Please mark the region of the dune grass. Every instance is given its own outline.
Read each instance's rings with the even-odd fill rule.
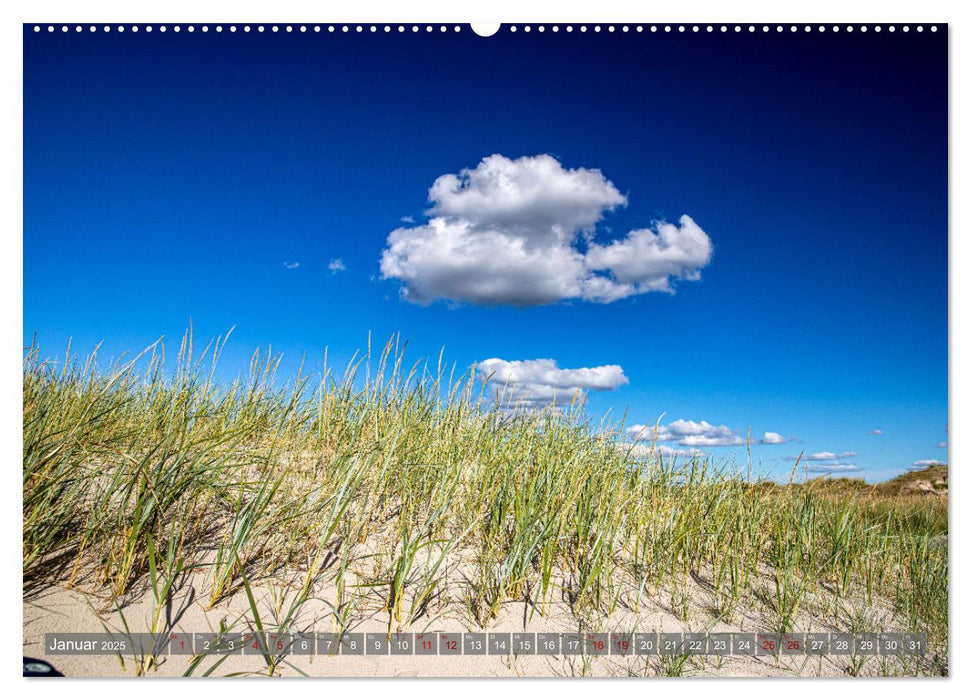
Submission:
[[[466,607],[470,623],[486,628],[509,601],[526,601],[539,616],[555,601],[565,601],[581,624],[663,597],[687,619],[692,615],[691,584],[700,581],[713,591],[716,616],[731,621],[746,609],[759,608],[765,631],[792,631],[805,613],[841,629],[872,607],[888,604],[904,629],[928,633],[935,672],[946,673],[948,591],[947,512],[939,499],[867,496],[827,488],[825,481],[764,488],[742,471],[701,459],[673,460],[620,443],[621,426],[592,425],[578,405],[562,411],[511,411],[497,408],[472,369],[457,377],[443,362],[405,365],[404,350],[393,340],[376,357],[368,350],[339,375],[326,368],[315,378],[301,372],[289,383],[277,380],[278,356],[255,354],[247,375],[229,384],[217,381],[216,366],[226,339],[218,339],[196,354],[188,332],[171,362],[161,341],[129,361],[100,366],[97,355],[48,363],[37,346],[26,349],[23,374],[23,575],[26,594],[49,585],[69,585],[99,595],[107,607],[167,586],[173,576],[161,577],[162,561],[202,578],[209,607],[262,581],[294,581],[298,604],[328,585],[338,592],[330,603],[338,630],[347,624],[348,609],[377,600],[389,630],[408,628],[445,600]]]

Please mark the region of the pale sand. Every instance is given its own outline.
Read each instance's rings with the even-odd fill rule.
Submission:
[[[441,656],[290,656],[288,660],[311,677],[539,677],[604,676],[619,677],[664,675],[666,658],[657,656]],[[66,676],[95,677],[133,677],[135,662],[127,658],[124,668],[116,657],[55,655],[44,655],[44,633],[103,632],[102,620],[111,629],[122,628],[117,611],[97,614],[81,592],[52,586],[24,601],[23,653],[50,661]],[[733,624],[715,622],[708,611],[708,593],[698,585],[689,590],[693,612],[686,623],[659,602],[642,599],[639,613],[620,607],[610,618],[587,621],[586,631],[598,632],[663,631],[670,632],[748,632],[765,631],[757,615],[737,616]],[[850,660],[843,656],[735,657],[689,657],[682,670],[684,676],[751,677],[845,676]],[[202,632],[219,630],[220,620],[241,621],[235,631],[246,631],[251,615],[244,591],[240,591],[211,610],[204,609],[205,582],[190,580],[174,595],[171,632]],[[527,605],[521,602],[505,604],[499,617],[484,632],[577,632],[578,623],[564,603],[552,603],[543,616],[526,617]],[[460,603],[451,600],[403,631],[461,632],[470,630],[470,619]],[[303,606],[291,631],[333,632],[333,616],[326,600],[334,600],[333,591],[325,589]],[[349,632],[387,632],[388,613],[380,611],[380,602],[367,601],[363,612],[352,619]],[[261,656],[231,655],[212,675],[266,673]],[[151,596],[146,596],[122,609],[131,631],[146,631],[151,617]],[[148,671],[148,677],[182,676],[190,664],[190,656],[170,655],[161,659],[158,668]],[[254,587],[265,629],[274,631],[272,603],[280,587]],[[891,661],[872,656],[858,672],[863,676],[886,672]],[[804,616],[798,629],[809,631],[832,631],[830,627]],[[193,675],[201,675],[218,657],[206,659]],[[279,676],[300,676],[295,670],[281,664]]]

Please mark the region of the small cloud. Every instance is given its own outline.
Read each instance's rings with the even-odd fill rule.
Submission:
[[[826,461],[831,462],[842,459],[855,457],[858,456],[856,452],[848,451],[839,453],[824,451],[802,456],[802,461],[806,462],[821,461]],[[785,458],[788,459],[797,459],[798,455]]]
[[[945,466],[941,461],[933,459],[926,459],[924,460],[919,460],[915,461],[909,469],[921,469],[934,466]]]
[[[401,222],[410,224],[415,222],[415,218],[409,215],[405,215],[400,218]]]
[[[884,435],[884,431],[880,429],[875,429],[870,431],[869,432],[868,434],[876,436]]]
[[[760,441],[761,443],[766,445],[775,444],[785,444],[791,441],[791,439],[787,438],[776,432],[766,431]]]
[[[680,419],[668,424],[656,426],[648,425],[631,425],[626,432],[638,440],[662,443],[676,441],[680,446],[697,447],[735,446],[745,444],[745,439],[737,432],[725,425],[715,425],[705,421],[693,421]]]
[[[609,365],[571,369],[559,368],[554,359],[542,359],[511,361],[491,357],[476,364],[476,371],[483,380],[492,385],[501,399],[503,404],[528,408],[535,408],[552,404],[559,405],[569,404],[576,398],[581,398],[587,390],[610,391],[630,382],[619,365]]]
[[[807,471],[811,473],[840,473],[860,471],[859,467],[854,464],[833,462],[828,463],[814,464],[808,467]]]
[[[327,267],[333,275],[346,270],[346,267],[343,262],[341,258],[337,258],[330,261]]]
[[[946,441],[941,441],[943,442],[938,443],[937,447],[940,448],[947,448],[948,444]]]
[[[301,263],[297,262],[288,262],[284,261],[283,264],[284,267],[289,270],[293,270],[299,268]]]

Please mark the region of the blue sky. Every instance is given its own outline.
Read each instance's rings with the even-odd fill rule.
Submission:
[[[945,34],[681,34],[507,33],[484,39],[468,31],[426,34],[95,33],[36,34],[27,26],[24,42],[24,340],[36,333],[46,354],[60,355],[71,337],[78,352],[104,339],[106,355],[142,347],[160,336],[178,337],[191,319],[198,339],[237,327],[225,356],[227,373],[241,372],[254,347],[272,345],[292,372],[301,354],[320,364],[325,345],[338,365],[367,342],[399,332],[409,340],[409,357],[436,357],[440,348],[461,368],[492,358],[498,376],[514,376],[541,398],[552,387],[588,386],[591,416],[628,414],[628,424],[654,424],[663,413],[662,443],[670,450],[706,449],[720,460],[747,459],[738,436],[776,433],[788,443],[755,446],[762,470],[786,477],[800,451],[870,480],[886,479],[922,460],[946,460],[947,414],[947,50]]]

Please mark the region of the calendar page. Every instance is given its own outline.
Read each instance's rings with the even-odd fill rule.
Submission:
[[[245,23],[101,23],[23,24],[23,675],[103,677],[403,677],[939,677],[948,675],[948,25],[944,23]]]

